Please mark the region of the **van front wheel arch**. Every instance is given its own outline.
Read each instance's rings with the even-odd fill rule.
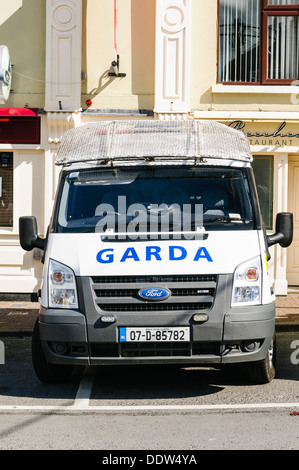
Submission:
[[[43,350],[40,338],[39,327],[39,323],[37,318],[34,328],[32,338],[32,359],[35,372],[37,376],[42,382],[47,383],[60,383],[67,380],[70,376],[73,370],[73,366],[71,365],[52,364],[47,361]]]
[[[269,383],[273,380],[275,376],[276,356],[276,341],[275,334],[272,340],[271,344],[268,350],[266,358],[260,361],[252,362],[247,364],[247,370],[249,379],[254,382],[258,384],[262,384]]]

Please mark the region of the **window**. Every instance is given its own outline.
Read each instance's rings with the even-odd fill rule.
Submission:
[[[299,0],[219,0],[219,22],[218,81],[223,83],[278,84],[290,84],[299,78]]]
[[[57,224],[53,231],[65,233],[103,232],[109,229],[110,233],[125,232],[172,232],[177,238],[180,231],[194,231],[198,227],[204,226],[206,231],[226,230],[230,231],[241,230],[253,230],[253,209],[251,203],[246,169],[220,168],[155,168],[127,170],[117,169],[113,172],[109,170],[83,170],[65,175],[58,212]]]
[[[254,156],[253,167],[256,183],[260,205],[261,210],[263,219],[266,229],[272,230],[273,226],[273,156],[261,155],[257,155],[259,156]]]
[[[1,152],[0,155],[0,227],[13,227],[13,153],[9,152]]]

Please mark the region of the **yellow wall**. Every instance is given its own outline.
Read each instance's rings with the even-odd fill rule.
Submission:
[[[0,43],[7,45],[10,53],[11,62],[14,66],[13,70],[12,85],[13,92],[5,105],[7,107],[24,107],[27,103],[29,107],[43,107],[45,99],[45,46],[46,42],[45,33],[46,4],[45,0],[1,0],[0,7]]]
[[[191,109],[209,110],[212,102],[212,85],[216,84],[217,64],[216,66],[217,56],[217,0],[192,0],[192,17],[191,32],[192,36],[191,59]]]
[[[86,73],[86,79],[82,87],[82,108],[86,108],[86,99],[92,99],[94,109],[153,109],[154,101],[155,21],[155,0],[123,0],[118,2],[119,9],[118,30],[118,52],[120,56],[120,71],[128,75],[124,78],[116,78],[108,76],[114,56],[114,37],[113,33],[114,15],[112,0],[83,0],[83,46],[82,71]]]
[[[155,0],[122,0],[118,2],[119,12],[118,51],[120,55],[120,70],[128,75],[124,78],[107,77],[114,57],[113,44],[113,0],[82,0],[83,5],[82,54],[82,72],[86,73],[86,78],[82,83],[82,108],[86,108],[86,99],[93,99],[92,109],[154,109],[155,78]],[[218,0],[190,0],[192,4],[191,92],[191,110],[212,111],[299,111],[299,104],[288,94],[270,93],[249,94],[244,92],[236,94],[212,92],[212,88],[217,82],[217,22]],[[45,35],[46,9],[46,0],[0,0],[0,43],[8,46],[14,67],[12,85],[13,92],[5,106],[10,107],[21,107],[26,106],[43,108],[45,104],[45,61],[46,39]],[[294,99],[299,102],[299,95]],[[269,85],[266,89],[272,91]]]

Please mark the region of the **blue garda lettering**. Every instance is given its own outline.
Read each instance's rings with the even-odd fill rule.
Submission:
[[[213,261],[210,255],[205,247],[200,247],[202,248],[199,248],[195,256],[194,261],[199,261],[199,259],[207,259],[208,262],[213,262]]]
[[[140,261],[140,260],[137,254],[135,249],[133,248],[128,248],[125,252],[120,261],[120,262],[124,262],[128,259],[133,259],[135,261]]]
[[[169,249],[169,260],[172,261],[180,261],[186,258],[187,254],[187,252],[185,248],[178,246],[170,246]],[[180,251],[180,254],[176,252]]]
[[[152,257],[155,257],[157,261],[162,261],[162,259],[160,255],[161,249],[162,248],[153,246],[151,247],[146,247],[146,261],[151,261]]]
[[[99,263],[104,264],[113,263],[114,260],[113,249],[104,249],[106,250],[102,250],[98,253],[96,258]],[[108,252],[112,252],[112,254],[108,254]],[[105,259],[104,257],[105,255]]]
[[[180,246],[169,246],[169,261],[181,261],[186,259],[188,255],[187,251],[184,247]],[[97,261],[102,264],[110,264],[114,262],[115,258],[114,249],[110,248],[99,251],[96,257]],[[156,246],[147,246],[145,250],[145,259],[147,262],[156,261],[162,261],[161,248]],[[140,262],[140,259],[134,247],[130,247],[125,250],[119,262],[123,263],[128,260],[132,260],[135,262]],[[213,262],[213,260],[207,249],[204,247],[199,247],[197,251],[193,260],[195,262],[202,260],[205,260],[209,262]]]

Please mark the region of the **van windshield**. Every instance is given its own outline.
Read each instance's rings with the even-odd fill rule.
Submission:
[[[78,233],[99,232],[108,234],[119,233],[133,234],[142,233],[177,233],[202,232],[220,230],[253,230],[254,226],[252,208],[246,170],[225,167],[182,167],[151,167],[146,168],[89,169],[66,173],[63,177],[55,230],[60,233]]]

